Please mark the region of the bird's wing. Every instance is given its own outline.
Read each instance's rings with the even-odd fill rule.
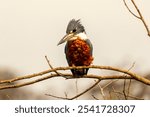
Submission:
[[[90,49],[90,54],[93,55],[93,47],[91,41],[88,39],[85,40],[88,45],[89,45]]]
[[[65,50],[66,58],[69,65],[70,61],[68,56],[68,52],[67,54],[68,50],[68,42],[65,46]]]

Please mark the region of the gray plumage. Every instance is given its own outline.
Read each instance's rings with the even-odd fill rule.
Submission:
[[[92,57],[93,53],[93,47],[91,41],[88,39],[85,40],[88,45],[89,45],[90,49],[90,54]]]
[[[68,34],[72,32],[75,34],[78,34],[82,32],[85,32],[84,26],[80,23],[80,19],[77,20],[73,19],[69,22],[69,23],[67,27],[66,33]]]

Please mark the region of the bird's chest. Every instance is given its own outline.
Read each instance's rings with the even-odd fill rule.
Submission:
[[[84,62],[88,60],[91,55],[90,54],[90,48],[88,44],[83,40],[79,39],[75,39],[75,40],[70,41],[67,43],[66,54],[66,55],[70,62],[70,64],[77,64],[75,65],[79,64],[82,65],[80,64],[84,64]]]
[[[70,55],[79,56],[77,57],[84,55],[89,54],[90,50],[89,46],[84,40],[78,39],[74,39],[76,40],[69,41],[68,44],[68,55],[72,56]]]

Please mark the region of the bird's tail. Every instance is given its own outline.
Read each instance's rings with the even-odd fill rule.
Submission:
[[[88,69],[89,68],[83,68],[81,69],[71,69],[71,71],[74,77],[84,77],[82,76],[87,75]]]

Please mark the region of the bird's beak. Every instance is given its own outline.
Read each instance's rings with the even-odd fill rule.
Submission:
[[[72,33],[68,34],[66,34],[59,42],[57,45],[59,45],[67,41],[73,37],[75,35]]]

